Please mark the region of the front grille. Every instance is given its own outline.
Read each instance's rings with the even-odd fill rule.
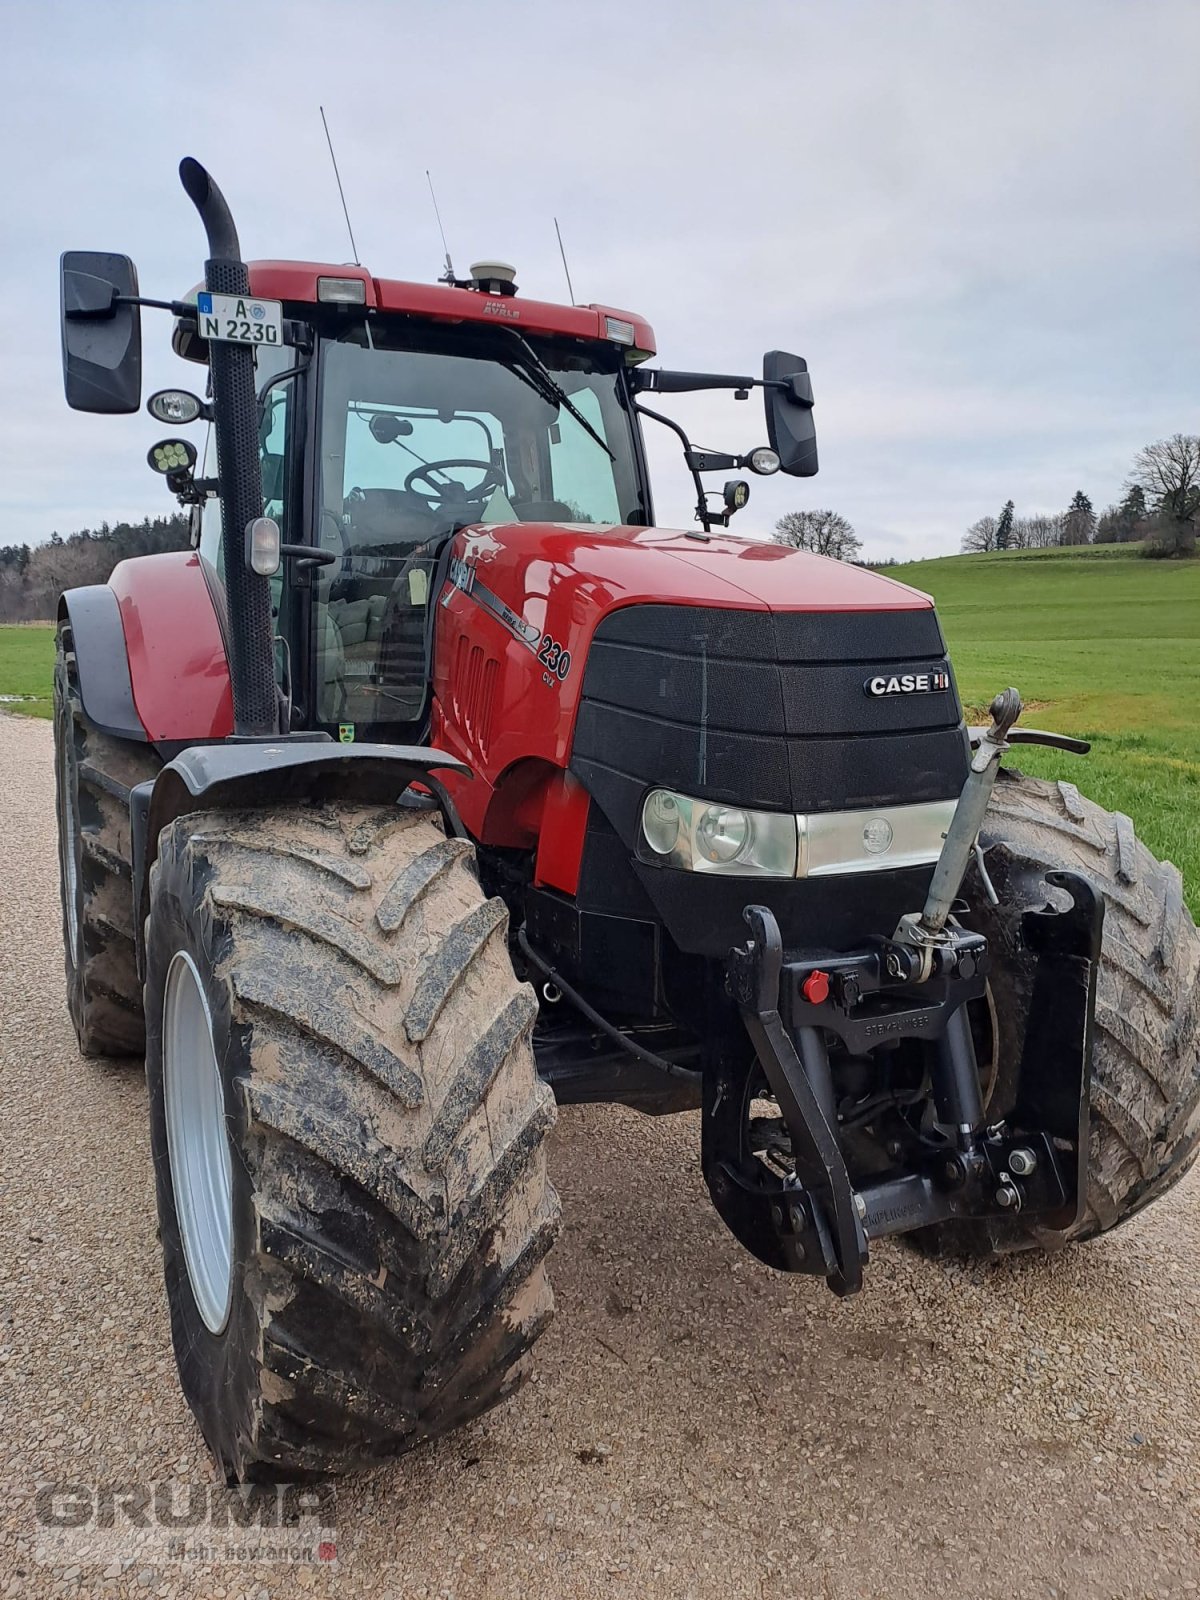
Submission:
[[[934,609],[893,612],[785,613],[648,605],[621,609],[602,621],[589,650],[571,765],[604,806],[621,835],[630,839],[627,813],[650,782],[700,797],[795,812],[858,808],[956,797],[965,776],[967,746],[953,677],[947,692],[877,697],[865,693],[866,680],[884,668],[890,676],[950,669]]]
[[[659,921],[679,951],[721,960],[746,934],[741,911],[751,901],[771,908],[790,951],[857,949],[868,935],[892,933],[901,914],[921,908],[932,870],[926,867],[804,879],[775,879],[691,873],[636,860],[642,800],[651,784],[671,787],[698,798],[792,812],[836,811],[955,798],[967,773],[968,745],[954,682],[946,693],[876,698],[865,693],[866,680],[884,668],[890,675],[948,669],[941,632],[933,609],[879,613],[773,613],[651,605],[628,607],[603,620],[589,652],[570,765],[594,798],[577,893],[578,908]]]

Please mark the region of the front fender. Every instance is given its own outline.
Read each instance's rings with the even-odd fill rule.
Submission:
[[[162,830],[178,817],[190,813],[305,803],[397,804],[414,782],[423,785],[442,814],[448,832],[463,838],[466,832],[451,799],[433,772],[450,770],[471,775],[464,763],[434,748],[364,743],[337,745],[325,735],[293,735],[276,739],[188,747],[166,764],[153,781],[135,786],[130,795],[136,930],[139,970],[143,963],[143,931],[149,908],[149,878]]]
[[[59,628],[69,630],[81,707],[86,720],[99,731],[124,740],[146,742],[149,735],[138,714],[135,703],[124,631],[122,626],[118,598],[109,585],[99,584],[65,590],[58,603]]]

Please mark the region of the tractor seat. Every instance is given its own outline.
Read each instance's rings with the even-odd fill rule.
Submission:
[[[353,500],[349,514],[354,544],[366,546],[420,543],[443,532],[445,519],[432,511],[427,503],[419,496],[402,489],[386,488],[370,488],[361,491],[362,498]]]
[[[379,593],[356,599],[329,599],[325,614],[336,629],[343,652],[349,653],[354,647],[370,644],[377,648],[383,632],[383,618],[388,596]]]

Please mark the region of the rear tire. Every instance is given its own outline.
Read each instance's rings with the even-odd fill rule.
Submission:
[[[142,987],[136,964],[129,797],[131,787],[156,775],[161,765],[151,747],[101,734],[87,723],[82,711],[69,628],[59,628],[54,681],[55,772],[61,896],[68,1005],[82,1054],[91,1057],[141,1056],[144,1046]]]
[[[1106,812],[1080,795],[1075,786],[1001,772],[981,834],[996,881],[1020,882],[1023,876],[1061,869],[1079,873],[1104,897],[1105,911],[1094,1029],[1087,1205],[1083,1218],[1065,1238],[1084,1240],[1126,1221],[1178,1181],[1194,1161],[1200,1136],[1200,936],[1184,904],[1180,874],[1172,864],[1159,862],[1135,834],[1129,817]],[[1006,1076],[1012,1076],[1017,1048],[1009,1019],[1022,1000],[1007,991],[1002,932],[979,892],[970,899],[980,909],[969,920],[992,940],[994,968],[991,980],[998,1014],[999,1083],[992,1109],[1002,1114]],[[954,1223],[912,1234],[913,1242],[932,1252],[993,1256],[1013,1247],[995,1242],[986,1223]]]
[[[559,1227],[559,1201],[546,1176],[543,1142],[555,1118],[554,1096],[536,1075],[530,1040],[537,1000],[512,972],[503,903],[483,897],[469,845],[446,837],[428,813],[403,809],[294,809],[183,817],[163,832],[152,874],[147,943],[147,1064],[158,1207],[173,1339],[184,1392],[216,1457],[231,1481],[342,1471],[400,1453],[481,1413],[514,1391],[525,1374],[525,1354],[550,1318],[553,1302],[543,1262]],[[194,1229],[190,1265],[201,1264],[194,1293],[178,1203],[188,1165],[205,1164],[203,1135],[182,1145],[167,1116],[188,1065],[219,1074],[217,1125],[228,1131],[229,1190],[224,1202],[219,1161],[197,1193],[217,1195],[215,1230]],[[216,1068],[164,1041],[164,1000],[173,970],[194,973],[208,1016]],[[218,1238],[228,1204],[228,1310],[222,1323],[221,1259],[194,1238]],[[204,1083],[188,1103],[203,1116]]]

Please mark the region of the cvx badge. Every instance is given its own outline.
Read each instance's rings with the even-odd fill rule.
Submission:
[[[900,674],[879,673],[871,676],[864,682],[864,690],[869,696],[878,697],[939,692],[947,692],[950,687],[950,676],[947,670],[941,668],[922,672],[907,672]]]

